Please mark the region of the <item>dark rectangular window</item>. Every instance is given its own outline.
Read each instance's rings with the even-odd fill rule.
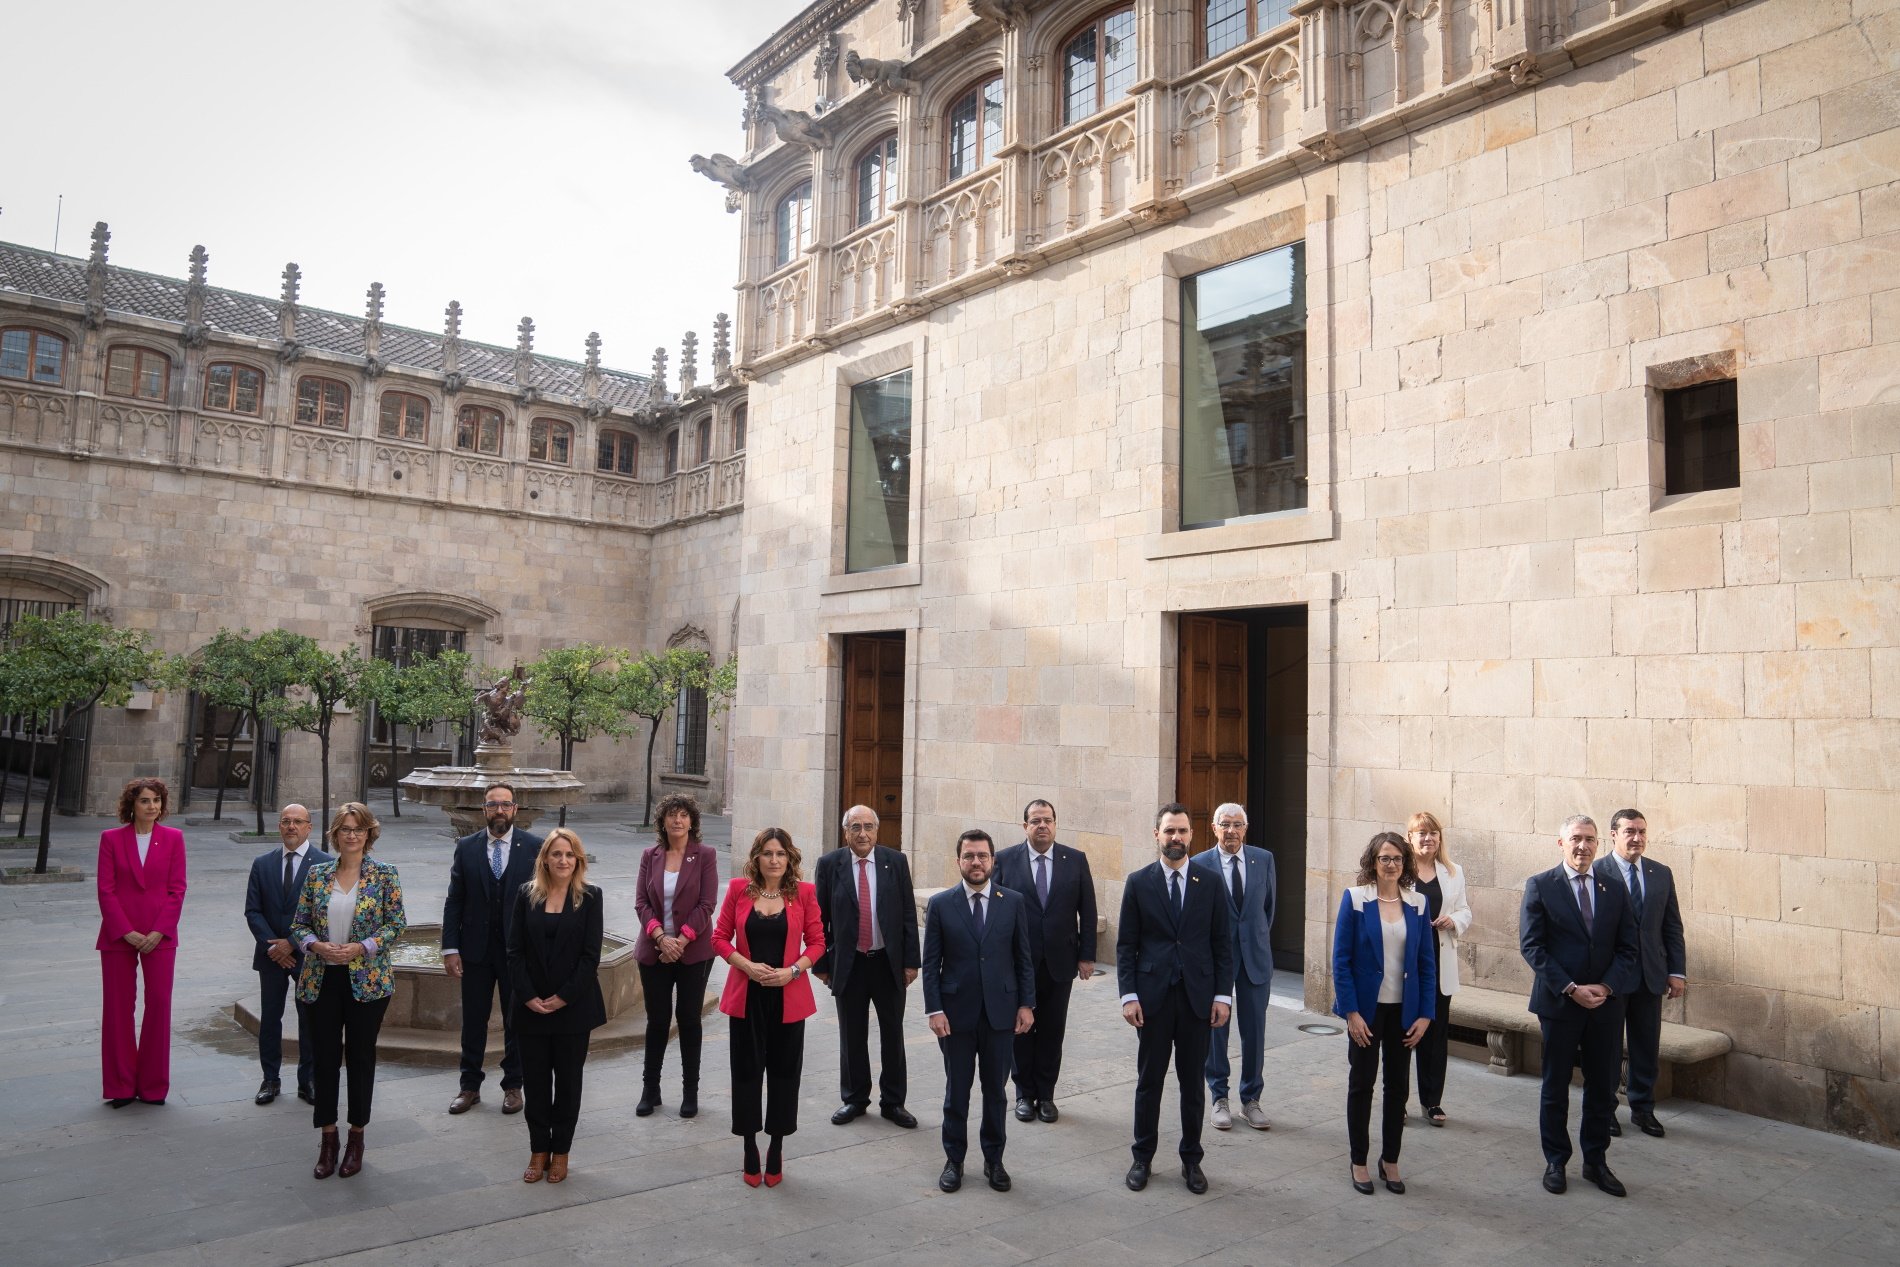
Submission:
[[[695,775],[704,775],[706,770],[707,720],[708,707],[706,693],[702,688],[682,687],[676,702],[676,746],[674,772]]]
[[[1262,514],[1307,507],[1306,400],[1306,308],[1303,243],[1295,243],[1185,278],[1182,284],[1183,377],[1181,435],[1181,527],[1204,527]]]
[[[1739,486],[1739,449],[1736,381],[1731,378],[1663,392],[1665,493],[1671,495]]]
[[[845,566],[848,573],[907,563],[912,426],[910,369],[854,386],[851,393]]]

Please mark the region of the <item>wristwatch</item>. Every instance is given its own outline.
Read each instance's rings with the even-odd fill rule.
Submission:
[[[792,980],[796,980],[803,975],[805,969],[795,963],[792,966]]]

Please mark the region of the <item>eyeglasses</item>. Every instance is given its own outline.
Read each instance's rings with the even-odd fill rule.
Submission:
[[[335,831],[337,835],[368,835],[368,829],[360,827],[337,827]]]
[[[1379,855],[1376,860],[1379,864],[1386,865],[1402,865],[1404,858],[1398,855]]]
[[[515,803],[511,801],[488,801],[484,803],[484,808],[492,810],[501,809],[514,809]]]
[[[865,833],[875,833],[877,829],[877,824],[855,823],[847,826],[845,829],[848,833],[856,834]]]

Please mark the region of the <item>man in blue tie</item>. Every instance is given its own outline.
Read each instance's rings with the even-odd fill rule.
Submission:
[[[1584,1078],[1583,1111],[1578,1137],[1583,1156],[1582,1177],[1610,1195],[1623,1198],[1627,1190],[1606,1165],[1622,1044],[1624,998],[1640,980],[1636,921],[1623,887],[1602,881],[1592,870],[1598,841],[1594,820],[1575,814],[1564,822],[1559,835],[1560,865],[1527,879],[1520,917],[1520,951],[1534,974],[1528,1009],[1540,1017],[1543,1048],[1540,1136],[1547,1166],[1542,1185],[1553,1195],[1566,1191],[1565,1168],[1572,1151],[1567,1121],[1572,1070],[1581,1063]]]
[[[1241,1071],[1237,1088],[1242,1122],[1259,1132],[1270,1129],[1270,1121],[1262,1108],[1265,1016],[1269,1002],[1273,969],[1271,934],[1276,898],[1276,866],[1272,852],[1246,843],[1248,820],[1243,806],[1225,802],[1214,811],[1214,826],[1219,848],[1196,854],[1191,865],[1205,877],[1219,884],[1232,909],[1234,934],[1234,1027],[1240,1031]],[[1205,1073],[1213,1101],[1212,1122],[1217,1130],[1230,1130],[1235,1116],[1229,1104],[1229,1027],[1223,1026],[1212,1031]]]
[[[282,847],[269,850],[254,860],[248,881],[245,910],[246,920],[255,941],[253,968],[259,974],[261,986],[258,1037],[263,1079],[253,1103],[270,1105],[280,1093],[281,1039],[286,997],[295,984],[303,951],[290,941],[290,927],[307,871],[313,862],[327,860],[329,855],[309,841],[313,824],[307,807],[293,803],[282,807],[278,822]],[[313,1105],[314,1048],[304,1023],[305,1004],[295,1003],[298,1022],[297,1098]]]
[[[1628,1067],[1627,1094],[1632,1123],[1649,1136],[1662,1137],[1666,1131],[1654,1114],[1654,1089],[1660,1065],[1659,1053],[1663,998],[1679,999],[1686,990],[1685,936],[1671,869],[1647,857],[1647,823],[1640,810],[1619,809],[1610,820],[1611,852],[1594,864],[1598,878],[1621,885],[1628,894],[1637,921],[1640,952],[1640,981],[1625,997]],[[1621,1135],[1613,1116],[1611,1135]]]
[[[454,853],[442,925],[442,956],[445,972],[461,982],[462,1018],[459,1089],[447,1111],[458,1116],[479,1103],[491,1009],[499,992],[505,1036],[501,1078],[503,1113],[521,1112],[523,1074],[514,1031],[512,983],[506,960],[506,922],[512,918],[516,889],[533,878],[541,837],[513,828],[517,807],[513,787],[499,782],[488,785],[484,801],[485,829],[458,839]]]

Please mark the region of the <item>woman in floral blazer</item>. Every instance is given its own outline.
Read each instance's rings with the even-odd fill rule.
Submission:
[[[350,801],[339,809],[328,834],[334,859],[309,867],[290,935],[305,950],[297,998],[306,1005],[307,1035],[315,1056],[313,1121],[322,1133],[319,1157],[313,1172],[319,1180],[336,1173],[349,1178],[362,1168],[363,1130],[371,1115],[377,1036],[395,986],[389,947],[407,928],[397,869],[367,857],[381,827],[366,805]],[[339,1164],[337,1127],[339,1084],[347,1053],[349,1138]]]

